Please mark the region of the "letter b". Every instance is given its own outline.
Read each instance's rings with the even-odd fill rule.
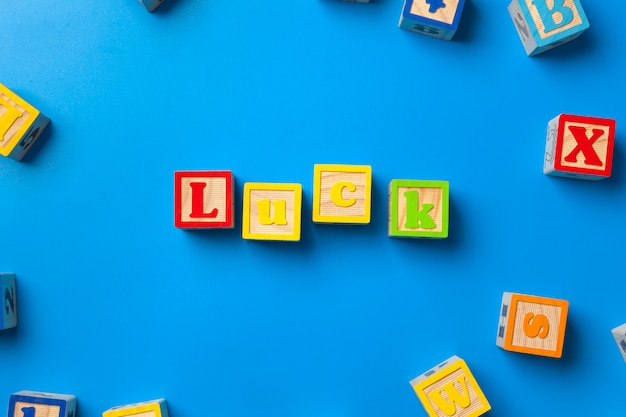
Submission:
[[[537,9],[539,16],[543,23],[545,28],[545,33],[550,32],[568,24],[572,22],[574,18],[574,11],[569,7],[564,5],[565,0],[554,0],[553,7],[551,8],[547,5],[547,0],[533,0],[532,3]],[[558,14],[560,17],[558,24],[555,19]]]

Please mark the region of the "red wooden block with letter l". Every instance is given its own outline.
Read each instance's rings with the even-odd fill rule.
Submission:
[[[613,154],[616,121],[612,119],[561,114],[549,122],[544,160],[544,174],[555,176],[568,177],[592,180],[598,180],[610,177],[611,173]]]
[[[231,171],[175,171],[175,195],[174,207],[175,217],[174,221],[177,228],[194,229],[234,228],[234,202],[233,197],[234,179]]]

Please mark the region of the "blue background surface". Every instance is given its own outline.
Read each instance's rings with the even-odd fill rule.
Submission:
[[[221,1],[168,0],[152,15],[134,0],[66,1],[4,1],[0,15],[1,81],[53,120],[24,162],[0,159],[0,191],[2,198],[0,269],[18,274],[18,329],[0,332],[0,415],[7,410],[9,394],[24,389],[76,394],[80,416],[97,416],[112,406],[165,396],[172,417],[236,416],[309,417],[426,416],[408,381],[455,353],[466,360],[492,406],[491,416],[584,415],[623,416],[626,369],[609,330],[626,321],[623,305],[626,188],[623,139],[626,57],[625,2],[583,2],[591,28],[578,39],[535,58],[527,58],[506,9],[508,1],[468,0],[456,37],[449,43],[396,28],[403,1],[378,0],[366,5],[330,0]],[[543,176],[542,168],[547,122],[560,113],[616,118],[617,130],[613,175],[608,181],[592,182]],[[505,352],[494,345],[502,292],[510,291],[568,299],[571,306],[562,360]],[[182,231],[173,226],[173,171],[230,168],[236,177],[236,229],[222,231]],[[387,184],[394,178],[450,181],[450,238],[440,241],[387,238]],[[373,171],[372,223],[366,226],[314,225],[310,219],[314,163],[371,164]],[[256,242],[241,239],[241,192],[246,181],[297,182],[304,186],[301,243]]]

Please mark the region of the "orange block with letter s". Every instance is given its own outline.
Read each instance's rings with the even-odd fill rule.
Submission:
[[[568,301],[552,298],[505,292],[502,299],[501,311],[496,341],[496,345],[509,351],[558,358],[562,356],[568,309]]]

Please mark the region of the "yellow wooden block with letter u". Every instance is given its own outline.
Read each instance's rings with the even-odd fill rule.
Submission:
[[[302,189],[301,184],[268,183],[244,183],[242,234],[243,239],[296,241],[300,241],[301,221]]]
[[[19,161],[23,158],[44,129],[48,124],[50,120],[34,107],[18,96],[5,86],[0,83],[0,154]]]
[[[452,357],[412,380],[410,383],[429,416],[434,417],[477,417],[489,411],[491,407],[464,360],[456,356]]]

